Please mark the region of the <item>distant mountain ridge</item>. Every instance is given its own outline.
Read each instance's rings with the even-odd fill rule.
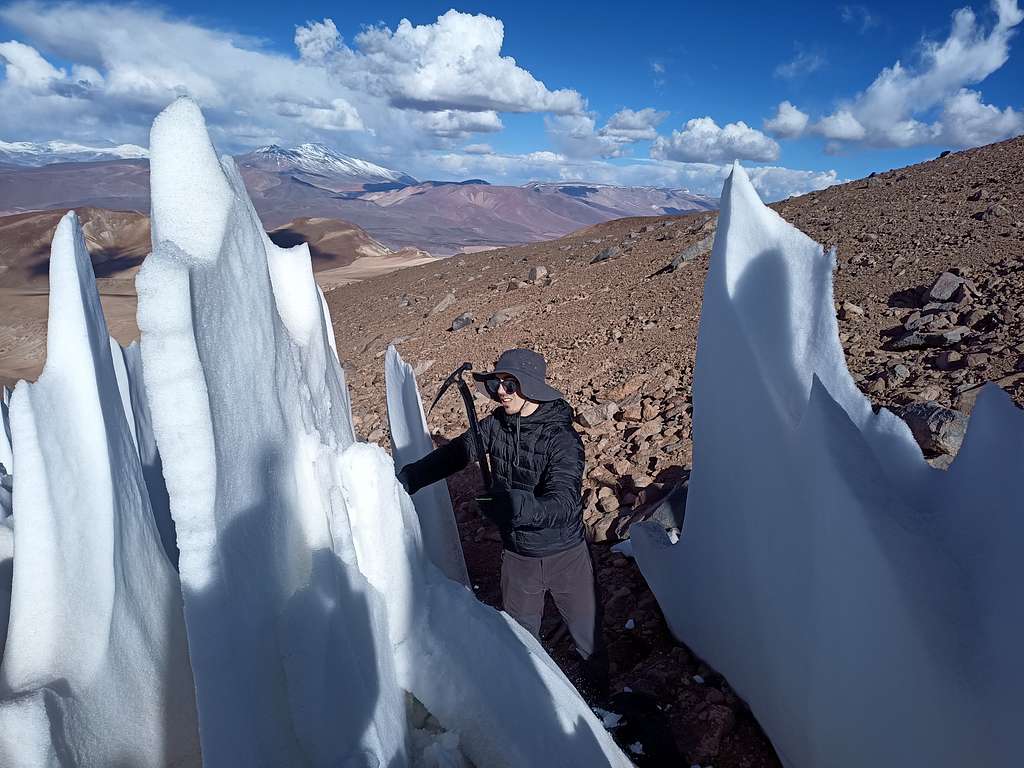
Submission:
[[[531,182],[522,186],[495,185],[479,179],[452,182],[419,180],[406,173],[337,152],[322,145],[309,143],[289,150],[273,144],[235,158],[257,211],[269,230],[301,218],[322,218],[352,222],[390,249],[417,248],[438,256],[557,238],[583,227],[622,217],[669,215],[717,208],[716,200],[685,191],[652,187],[627,187],[581,182]],[[0,215],[85,206],[149,213],[149,171],[144,148],[109,148],[107,158],[98,160],[87,154],[101,150],[77,147],[90,162],[67,162],[73,152],[66,151],[58,162],[46,164],[45,144],[19,154],[19,167],[9,167],[0,155]],[[129,159],[111,159],[116,149]]]
[[[132,144],[124,144],[101,147],[91,147],[70,142],[56,141],[44,142],[10,142],[0,141],[0,164],[25,167],[37,167],[57,163],[102,161],[117,159],[141,159],[148,158],[148,149]]]

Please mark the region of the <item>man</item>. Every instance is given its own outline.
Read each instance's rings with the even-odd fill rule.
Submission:
[[[530,349],[513,349],[502,353],[490,374],[474,374],[478,388],[501,405],[479,423],[484,449],[490,458],[494,486],[477,499],[483,513],[498,525],[502,538],[501,590],[504,610],[538,639],[546,592],[550,592],[582,656],[584,683],[592,692],[603,696],[608,686],[607,660],[601,639],[600,618],[593,567],[584,533],[581,499],[581,486],[585,460],[582,442],[572,423],[573,411],[560,393],[545,382],[546,364],[542,356]],[[410,494],[459,470],[479,459],[473,435],[468,432],[399,471],[399,479]]]

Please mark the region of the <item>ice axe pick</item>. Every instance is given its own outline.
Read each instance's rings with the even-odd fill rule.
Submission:
[[[484,489],[490,489],[492,485],[492,478],[477,418],[472,393],[462,374],[472,370],[472,363],[466,362],[450,374],[442,385],[427,413],[431,412],[443,395],[453,384],[457,385],[464,403],[479,463]]]

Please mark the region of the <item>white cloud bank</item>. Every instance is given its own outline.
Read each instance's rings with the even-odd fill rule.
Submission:
[[[345,44],[331,19],[303,25],[295,30],[296,57],[268,51],[260,41],[175,18],[160,9],[137,5],[64,3],[58,5],[28,1],[0,8],[0,18],[23,39],[0,43],[0,100],[21,106],[0,116],[0,132],[21,138],[54,138],[35,134],[59,123],[71,138],[141,140],[155,112],[184,92],[202,102],[219,141],[231,147],[240,143],[297,143],[310,140],[337,141],[339,132],[363,134],[346,138],[351,150],[370,146],[369,137],[387,135],[394,146],[423,147],[502,129],[500,112],[548,112],[560,115],[580,114],[586,105],[577,91],[551,89],[501,51],[505,31],[499,19],[450,11],[431,24],[415,25],[403,19],[394,31],[384,26],[369,27],[356,35],[352,48]],[[53,65],[56,60],[75,63],[66,69]]]
[[[1003,66],[1009,58],[1009,43],[1024,18],[1016,0],[993,0],[992,7],[997,20],[987,32],[981,27],[972,8],[961,8],[953,13],[950,33],[943,42],[929,41],[922,42],[919,65],[907,68],[899,61],[883,70],[866,90],[845,101],[832,113],[812,122],[789,102],[780,103],[776,116],[766,121],[766,130],[781,138],[794,138],[805,133],[817,134],[830,140],[833,150],[840,149],[845,142],[881,147],[906,147],[930,144],[969,147],[1000,140],[1024,133],[1024,112],[1008,106],[1002,109],[983,102],[981,93],[967,87],[980,83]]]
[[[474,177],[488,178],[497,183],[520,183],[529,179],[612,184],[626,186],[649,186],[686,189],[695,193],[716,197],[731,168],[730,164],[641,159],[626,163],[597,159],[582,159],[551,152],[536,152],[520,154],[473,153],[468,146],[463,151],[434,154],[421,160],[423,164],[440,169],[445,178],[458,179]],[[766,200],[776,200],[821,189],[842,182],[835,171],[806,171],[774,166],[760,166],[747,169],[756,188]]]
[[[777,160],[779,153],[779,145],[759,130],[750,127],[741,121],[720,127],[711,117],[690,119],[681,130],[674,130],[670,137],[659,136],[652,145],[651,154],[652,158],[688,162],[730,162],[736,159],[759,162],[769,162]]]
[[[381,24],[364,29],[347,42],[331,19],[309,22],[295,28],[293,54],[271,51],[263,41],[180,17],[159,8],[135,4],[44,3],[27,0],[0,8],[0,19],[19,39],[0,42],[0,103],[18,106],[0,111],[0,139],[68,140],[83,143],[145,143],[153,116],[176,97],[187,92],[202,103],[213,136],[222,151],[239,152],[258,145],[317,142],[425,177],[480,176],[512,184],[535,179],[582,179],[610,183],[685,187],[717,195],[725,164],[734,160],[776,162],[779,152],[775,140],[739,121],[719,127],[710,117],[699,118],[662,138],[657,131],[669,114],[653,107],[619,109],[602,124],[577,90],[551,88],[503,52],[505,25],[494,17],[449,11],[427,25],[401,20],[394,29]],[[549,147],[512,156],[479,141],[504,130],[503,114],[543,113]],[[835,174],[773,168],[754,171],[772,197],[807,191],[835,181]],[[606,161],[627,156],[640,142],[651,142],[651,158],[637,157],[627,163]],[[969,99],[962,100],[961,112],[971,108]],[[964,131],[973,124],[964,116]]]

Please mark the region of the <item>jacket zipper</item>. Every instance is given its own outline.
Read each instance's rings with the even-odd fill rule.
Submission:
[[[519,464],[520,444],[520,420],[521,416],[518,412],[516,415],[516,440],[515,461],[515,465],[518,469]]]

